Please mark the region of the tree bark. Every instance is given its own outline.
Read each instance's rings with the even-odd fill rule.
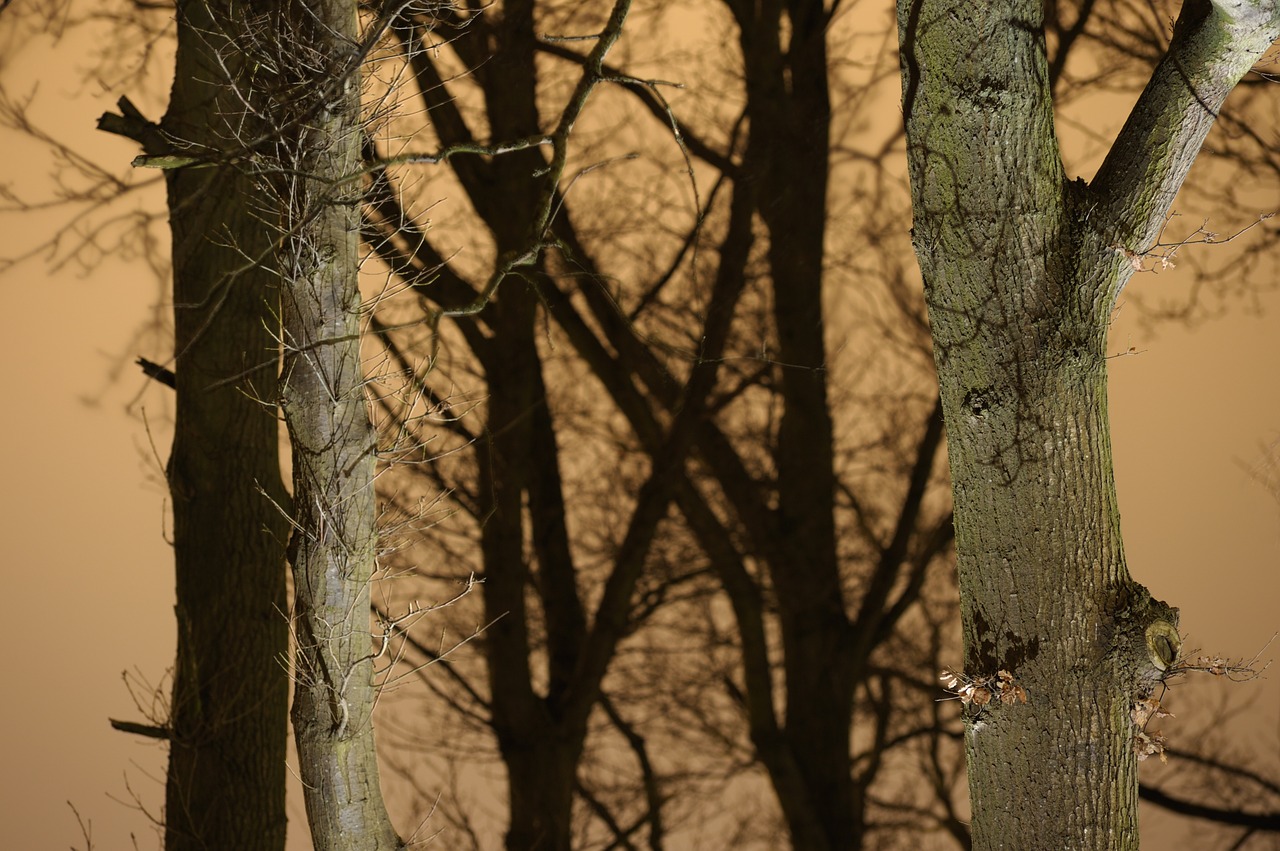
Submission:
[[[924,278],[946,423],[952,477],[967,677],[986,678],[1007,670],[1029,700],[966,708],[966,735],[975,849],[1137,849],[1137,774],[1131,706],[1151,691],[1166,663],[1149,645],[1148,630],[1176,627],[1177,613],[1131,580],[1124,558],[1113,478],[1106,403],[1106,331],[1117,294],[1157,238],[1165,214],[1226,94],[1277,35],[1277,11],[1262,4],[1187,2],[1176,26],[1172,45],[1091,186],[1066,180],[1056,141],[1039,1],[963,4],[950,0],[899,0],[905,118],[915,218],[913,237]]]
[[[381,793],[372,722],[375,699],[370,634],[370,583],[378,548],[373,483],[377,447],[363,392],[364,378],[360,354],[359,229],[359,181],[347,179],[360,169],[360,49],[355,3],[350,0],[310,0],[289,5],[271,34],[284,75],[278,97],[280,188],[286,211],[281,252],[284,361],[281,376],[281,406],[293,449],[294,528],[288,554],[293,567],[296,662],[293,719],[308,819],[316,849],[390,849],[403,847],[387,816]]]
[[[272,328],[278,297],[272,233],[274,210],[264,207],[254,178],[222,156],[239,144],[240,135],[261,126],[234,90],[260,96],[234,38],[246,11],[239,3],[194,1],[178,3],[176,72],[169,107],[160,128],[137,128],[149,154],[169,153],[176,147],[213,160],[211,167],[166,172],[173,245],[176,384],[175,434],[167,471],[174,516],[177,650],[169,727],[170,758],[166,784],[165,847],[174,851],[215,847],[280,851],[285,841],[285,759],[288,680],[280,661],[288,654],[284,562],[288,500],[280,476],[277,425],[272,404],[278,343]]]

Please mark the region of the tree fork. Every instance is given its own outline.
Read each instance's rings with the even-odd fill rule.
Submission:
[[[1225,96],[1280,32],[1280,11],[1273,3],[1191,0],[1185,4],[1170,47],[1091,186],[1065,179],[1055,134],[1040,3],[1026,0],[974,5],[942,0],[898,0],[906,130],[915,219],[913,238],[925,282],[951,460],[966,672],[972,678],[1011,677],[1029,700],[967,707],[966,734],[975,849],[1134,849],[1138,848],[1134,700],[1147,695],[1177,651],[1177,611],[1153,599],[1129,577],[1121,541],[1106,405],[1106,333],[1115,298],[1152,242]]]

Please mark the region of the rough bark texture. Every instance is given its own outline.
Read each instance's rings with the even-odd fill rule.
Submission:
[[[166,786],[165,847],[172,850],[213,848],[282,849],[285,841],[285,759],[288,680],[280,661],[287,655],[284,560],[287,501],[279,471],[277,424],[273,408],[277,341],[271,330],[277,299],[270,210],[263,209],[253,179],[234,166],[218,164],[209,167],[168,171],[168,199],[173,239],[177,422],[167,473],[173,505],[178,637],[170,726],[171,752]],[[148,154],[178,148],[217,160],[256,124],[231,89],[253,90],[232,33],[221,24],[241,20],[246,11],[234,3],[179,2],[176,80],[162,128],[168,138],[151,137]]]
[[[1029,703],[969,708],[966,729],[975,849],[1137,849],[1137,774],[1130,706],[1159,678],[1145,634],[1152,623],[1176,623],[1176,613],[1130,579],[1122,550],[1106,408],[1105,336],[1115,297],[1157,235],[1165,214],[1226,94],[1276,35],[1277,13],[1273,5],[1186,3],[1172,45],[1092,185],[1066,180],[1054,131],[1039,2],[961,3],[950,0],[899,0],[904,100],[915,216],[914,241],[923,272],[943,401],[953,482],[965,649],[965,673],[974,678],[1008,670],[1029,695]]]
[[[375,699],[370,634],[370,581],[378,548],[373,485],[376,445],[364,395],[359,341],[361,297],[358,288],[358,183],[339,179],[357,172],[360,165],[360,94],[356,4],[347,0],[316,0],[289,6],[272,36],[283,52],[278,61],[287,69],[277,116],[283,119],[277,148],[285,176],[278,182],[287,208],[282,249],[284,362],[281,379],[281,405],[293,449],[294,529],[289,551],[295,580],[294,619],[297,646],[293,719],[308,819],[316,849],[389,849],[403,847],[389,821],[381,794],[372,723]]]

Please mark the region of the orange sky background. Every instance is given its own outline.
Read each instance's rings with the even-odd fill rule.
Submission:
[[[160,844],[144,816],[130,807],[133,793],[156,815],[163,795],[163,750],[157,744],[111,731],[107,717],[142,720],[121,678],[124,670],[159,684],[173,657],[172,579],[160,461],[168,450],[166,389],[146,382],[130,364],[134,354],[155,354],[135,342],[163,291],[147,267],[108,256],[88,274],[70,266],[54,272],[38,257],[0,275],[4,306],[0,344],[7,393],[1,445],[5,485],[0,491],[0,547],[8,611],[0,623],[0,643],[11,648],[0,703],[0,753],[4,753],[0,822],[5,847],[31,849],[85,847],[68,800],[91,822],[96,849],[129,848],[131,831],[143,850]],[[1181,626],[1190,647],[1233,657],[1252,657],[1280,627],[1280,501],[1251,479],[1249,470],[1280,462],[1280,291],[1259,296],[1257,312],[1240,303],[1194,329],[1168,324],[1145,330],[1131,307],[1121,310],[1112,333],[1111,351],[1139,350],[1110,364],[1113,443],[1128,559],[1134,578],[1182,610]],[[0,80],[11,95],[25,96],[40,79],[32,113],[48,131],[87,150],[112,168],[122,168],[134,153],[131,144],[94,132],[94,121],[119,95],[78,79],[39,75],[59,66],[44,38],[17,43],[0,19]],[[1233,686],[1221,682],[1175,689],[1165,702],[1180,718],[1166,725],[1174,745],[1189,745],[1194,731],[1215,725],[1219,697],[1250,707],[1224,731],[1242,752],[1280,766],[1280,668],[1278,664],[1264,680]],[[0,133],[0,181],[33,194],[47,193],[53,165],[46,151],[9,133]],[[65,209],[38,214],[0,215],[0,258],[21,254],[69,216]],[[1128,291],[1151,296],[1180,282],[1180,270],[1136,276]],[[300,828],[303,810],[295,797],[290,818]],[[1187,209],[1189,217],[1213,216],[1213,209]],[[1279,641],[1262,658],[1280,656]],[[154,425],[149,438],[141,413]],[[1265,202],[1280,210],[1280,196]],[[307,847],[297,835],[290,847]]]

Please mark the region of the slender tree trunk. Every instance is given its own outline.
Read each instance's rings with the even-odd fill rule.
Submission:
[[[504,845],[512,851],[568,851],[573,840],[572,808],[588,715],[602,671],[580,671],[586,624],[565,523],[554,429],[546,403],[535,326],[539,296],[525,280],[511,278],[493,296],[483,315],[493,335],[470,340],[485,373],[488,386],[487,419],[479,448],[479,519],[485,581],[483,595],[487,624],[482,639],[487,658],[492,724],[508,777],[509,823]],[[534,0],[507,0],[460,26],[451,44],[483,89],[491,140],[517,139],[539,132]],[[544,201],[560,176],[538,149],[524,149],[488,160],[471,157],[452,158],[450,164],[494,238],[496,254],[527,250],[548,226]],[[437,133],[446,146],[475,139],[427,51],[415,50],[410,60]],[[530,591],[539,594],[548,645],[545,694],[534,684],[544,678],[534,671],[530,634]],[[615,39],[627,4],[616,4],[606,33],[595,48],[606,52]],[[395,31],[407,44],[420,45],[423,31],[403,21]],[[569,692],[589,691],[591,699],[571,710]],[[568,105],[560,120],[582,108],[579,102]],[[541,276],[541,260],[524,275]]]
[[[167,184],[173,244],[177,422],[167,471],[173,507],[178,639],[170,724],[170,759],[166,786],[165,847],[171,850],[216,848],[282,849],[285,841],[285,762],[287,695],[284,549],[288,534],[287,499],[279,473],[277,425],[272,405],[278,345],[272,326],[277,310],[277,276],[272,249],[273,210],[264,208],[253,178],[236,167],[215,162],[214,167],[170,170]],[[192,1],[177,6],[178,46],[174,87],[162,128],[167,138],[150,137],[147,153],[188,152],[217,160],[260,126],[232,89],[259,96],[235,38],[246,11],[239,3]]]
[[[489,395],[486,435],[481,456],[481,489],[487,514],[481,532],[485,572],[486,648],[494,730],[507,772],[509,821],[504,846],[511,851],[569,851],[572,841],[572,804],[582,740],[563,731],[558,695],[541,696],[534,688],[526,597],[534,580],[525,550],[528,531],[525,503],[548,456],[535,454],[535,421],[546,414],[541,359],[535,340],[536,296],[530,284],[516,278],[503,285],[488,314],[495,333],[481,354]],[[485,96],[493,139],[517,138],[538,132],[533,0],[508,0],[481,24],[489,34],[492,54],[484,64]],[[524,247],[536,213],[541,186],[531,176],[547,167],[545,157],[534,149],[497,157],[488,164],[488,182],[476,204],[493,233],[498,254]],[[542,571],[573,570],[572,563],[540,564]]]
[[[855,801],[850,741],[854,668],[836,544],[833,428],[828,401],[823,294],[830,123],[826,43],[827,15],[820,0],[791,0],[738,8],[746,76],[750,147],[744,179],[756,182],[761,215],[770,233],[768,257],[773,287],[773,317],[778,336],[779,384],[783,405],[776,450],[778,500],[768,561],[778,602],[785,666],[786,718],[781,734],[787,755],[770,754],[779,745],[768,735],[756,744],[770,771],[794,848],[809,851],[858,848],[861,842],[861,812]],[[784,25],[790,28],[790,44],[781,42]]]
[[[526,599],[532,579],[524,548],[526,537],[524,497],[534,475],[533,434],[535,408],[547,404],[541,394],[540,360],[533,338],[534,298],[521,281],[510,281],[493,307],[495,335],[484,359],[489,397],[486,435],[479,478],[487,512],[481,534],[485,571],[484,599],[487,625],[485,636],[494,729],[508,776],[509,822],[504,846],[512,851],[569,851],[572,836],[571,813],[574,777],[582,742],[567,742],[561,734],[557,708],[534,690]],[[517,208],[530,209],[528,193],[513,185],[507,196]]]
[[[1106,333],[1115,298],[1159,233],[1164,216],[1225,95],[1278,33],[1277,10],[1260,4],[1187,2],[1167,58],[1160,65],[1092,185],[1067,181],[1059,158],[1038,0],[975,4],[936,0],[899,0],[904,99],[915,216],[914,241],[923,272],[942,394],[953,483],[967,677],[986,682],[1006,671],[1029,698],[966,708],[966,737],[975,849],[1137,849],[1137,775],[1131,706],[1150,691],[1169,660],[1153,637],[1176,626],[1176,613],[1131,580],[1124,559],[1113,477],[1106,405]]]
[[[293,446],[294,530],[290,545],[295,591],[293,610],[297,648],[293,718],[308,819],[316,849],[389,849],[402,847],[387,815],[381,795],[372,721],[375,700],[370,633],[370,583],[378,546],[373,485],[377,447],[362,389],[364,378],[360,354],[360,295],[358,287],[359,181],[339,179],[360,169],[360,64],[356,4],[350,0],[313,0],[291,4],[272,34],[286,72],[278,116],[282,123],[278,149],[284,176],[279,181],[286,210],[282,251],[284,360],[281,378],[281,407]]]

